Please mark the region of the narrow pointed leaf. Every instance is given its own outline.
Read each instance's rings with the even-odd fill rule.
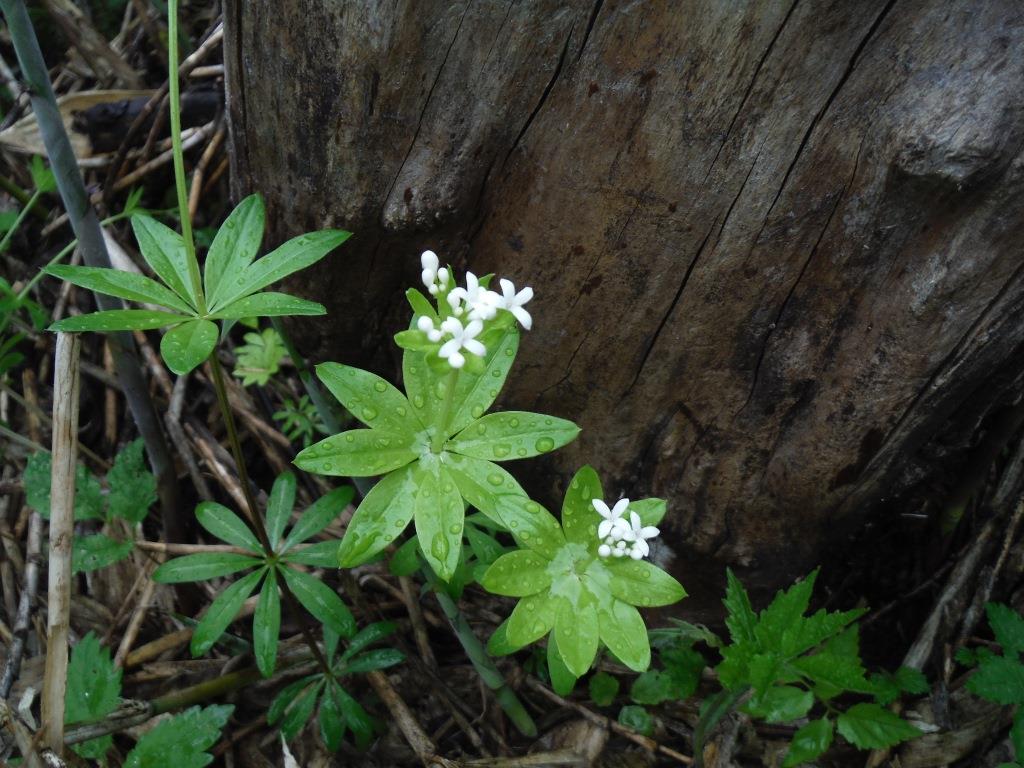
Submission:
[[[217,326],[209,320],[191,320],[175,327],[166,333],[162,339],[160,347],[161,355],[172,372],[178,375],[183,375],[189,372],[206,360],[214,349],[218,336]]]
[[[191,319],[187,316],[168,312],[130,309],[102,311],[65,318],[49,326],[49,330],[64,332],[109,332],[131,330],[149,330],[177,324]]]
[[[228,508],[216,502],[201,502],[196,509],[196,517],[201,526],[214,536],[227,543],[262,554],[262,548],[257,538],[250,528],[241,518]]]
[[[396,434],[413,436],[422,431],[425,426],[413,412],[411,404],[397,388],[382,378],[368,371],[335,363],[324,363],[316,366],[317,376],[330,392],[351,414],[369,427]]]
[[[354,493],[352,486],[342,486],[331,491],[320,498],[305,510],[289,533],[281,550],[286,551],[296,544],[303,542],[319,533],[338,517],[352,500]]]
[[[415,509],[415,525],[422,552],[430,565],[440,578],[446,582],[450,581],[454,574],[460,558],[464,520],[464,508],[462,499],[454,482],[446,470],[438,461],[433,466],[419,467],[414,471],[418,490]]]
[[[387,475],[374,486],[362,501],[349,523],[339,551],[339,565],[344,568],[351,568],[366,562],[383,549],[403,531],[413,517],[415,508],[414,497],[416,486],[412,478],[413,463]]]
[[[488,410],[500,392],[515,358],[520,338],[518,328],[512,326],[498,342],[489,346],[484,361],[484,370],[477,376],[466,371],[460,374],[453,404],[454,415],[449,422],[448,429],[449,435],[457,434]]]
[[[563,530],[568,541],[586,546],[588,550],[595,551],[599,543],[597,536],[597,527],[602,519],[591,503],[595,499],[603,499],[603,492],[599,476],[593,468],[588,465],[579,469],[573,477],[565,494],[561,513]]]
[[[243,604],[263,577],[266,569],[263,568],[238,580],[225,589],[212,603],[196,628],[191,641],[191,652],[194,657],[204,655],[217,641],[238,614]]]
[[[194,314],[194,308],[170,290],[154,280],[142,275],[117,269],[67,265],[53,265],[44,270],[48,274],[76,285],[96,292],[138,302],[151,303],[188,315]]]
[[[226,293],[232,280],[237,280],[256,257],[262,241],[265,226],[263,201],[257,193],[244,198],[229,215],[218,230],[208,252],[204,267],[205,289],[210,307],[217,307],[222,294]]]
[[[131,222],[142,256],[164,284],[194,307],[199,305],[192,288],[187,255],[184,242],[181,235],[147,215],[137,214],[131,217]]]
[[[329,750],[334,752],[339,751],[345,729],[345,723],[337,690],[338,684],[332,680],[327,682],[321,701],[318,713],[318,721],[322,739]]]
[[[300,603],[318,620],[343,637],[349,637],[355,632],[356,624],[351,612],[334,590],[318,579],[295,569],[286,567],[282,569],[286,583]]]
[[[346,661],[364,649],[394,633],[396,625],[391,622],[375,622],[363,628],[352,638],[342,656],[340,661]]]
[[[282,534],[290,518],[295,503],[296,487],[296,476],[290,472],[284,472],[275,479],[267,504],[266,523],[267,533],[272,547],[276,549]]]
[[[300,547],[283,555],[282,560],[286,562],[306,565],[323,568],[338,568],[340,542],[336,540],[331,540]]]
[[[416,460],[421,453],[411,434],[388,432],[378,429],[355,429],[330,436],[301,451],[294,460],[295,465],[306,471],[322,475],[352,477],[378,476],[399,468]]]
[[[346,664],[343,671],[344,674],[362,674],[391,667],[401,663],[406,659],[405,654],[395,648],[383,648],[369,651],[358,656]]]
[[[253,624],[253,648],[257,666],[264,677],[271,677],[275,668],[281,619],[280,598],[275,571],[270,569],[263,584],[255,612]]]
[[[261,560],[244,555],[233,553],[214,552],[188,555],[172,559],[157,568],[153,575],[154,582],[163,583],[177,583],[207,580],[227,575],[261,565]]]
[[[473,422],[448,442],[449,450],[468,456],[496,461],[502,461],[532,457],[546,453],[566,445],[578,436],[580,429],[572,421],[527,412],[510,411],[485,415]]]
[[[215,318],[228,319],[239,319],[255,317],[300,316],[313,316],[326,314],[326,308],[321,304],[279,292],[260,292],[235,301],[229,305],[215,311],[211,316]]]

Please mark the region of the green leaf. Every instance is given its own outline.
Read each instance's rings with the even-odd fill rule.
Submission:
[[[272,702],[267,711],[267,722],[272,725],[280,721],[285,712],[294,704],[299,693],[305,689],[321,675],[308,675],[282,688]]]
[[[703,670],[707,665],[705,658],[691,646],[682,641],[660,650],[660,657],[666,671],[672,679],[675,687],[675,698],[683,700],[690,697],[696,692],[700,682]]]
[[[52,461],[50,452],[39,451],[30,456],[27,462],[23,478],[27,504],[45,519],[50,518],[51,471]],[[76,467],[75,494],[73,516],[76,521],[104,518],[103,512],[102,491],[98,481],[83,465],[79,464]]]
[[[257,193],[244,198],[228,216],[217,232],[209,249],[204,266],[205,291],[211,308],[221,306],[220,299],[230,288],[231,281],[241,276],[257,255],[264,233],[264,203]]]
[[[649,670],[638,676],[631,686],[630,697],[634,703],[643,705],[656,706],[666,701],[673,699],[673,691],[674,687],[670,676],[661,671]]]
[[[368,746],[373,737],[374,726],[373,721],[360,704],[339,686],[338,695],[346,723],[353,733],[358,747],[363,750]]]
[[[606,562],[608,570],[612,573],[610,588],[614,596],[632,605],[647,607],[669,605],[686,597],[686,592],[676,579],[648,561],[623,558]]]
[[[282,572],[288,587],[303,606],[318,620],[343,637],[349,637],[356,632],[356,624],[351,612],[334,590],[318,579],[292,568],[286,567]]]
[[[412,472],[417,488],[414,517],[417,536],[423,553],[429,565],[443,581],[448,582],[454,575],[460,559],[464,518],[464,507],[462,498],[453,480],[444,466],[436,461],[426,465],[421,461]]]
[[[844,612],[834,612],[830,613],[822,609],[811,616],[795,622],[793,628],[785,631],[781,649],[786,656],[795,656],[813,648],[841,632],[850,624],[865,613],[866,609],[856,609]]]
[[[595,552],[599,543],[597,539],[597,528],[602,518],[592,505],[594,499],[603,499],[603,492],[599,476],[591,466],[587,465],[580,468],[573,477],[565,494],[561,514],[563,530],[568,541],[586,546],[589,551]]]
[[[367,371],[335,363],[324,363],[316,366],[316,374],[332,394],[350,413],[369,427],[400,435],[414,436],[424,428],[406,397],[396,388],[384,379]]]
[[[553,633],[549,638],[547,649],[547,663],[549,676],[553,690],[561,696],[569,696],[572,692],[578,679],[568,668],[558,648],[556,637]]]
[[[191,320],[171,329],[163,336],[160,346],[161,354],[169,369],[177,375],[183,375],[194,369],[208,358],[216,345],[219,333],[216,324],[208,320]]]
[[[206,654],[237,616],[243,604],[264,576],[266,569],[265,567],[243,577],[223,590],[209,607],[195,629],[191,642],[191,652],[194,658]],[[175,561],[171,561],[159,569],[165,568]],[[154,580],[167,582],[165,579],[157,579],[154,573]],[[202,555],[193,555],[185,557],[198,557]]]
[[[618,600],[612,600],[609,605],[602,605],[598,611],[599,633],[601,641],[627,666],[636,671],[641,672],[647,669],[650,663],[650,647],[646,627],[640,614],[633,606]]]
[[[308,472],[332,476],[361,477],[382,475],[407,465],[416,460],[420,453],[412,435],[406,433],[386,432],[380,429],[355,429],[330,436],[301,451],[294,460],[295,465]]]
[[[202,768],[213,761],[214,757],[206,752],[219,740],[221,731],[227,723],[234,708],[232,705],[213,705],[203,708],[193,707],[160,723],[143,735],[128,755],[124,764],[126,768],[163,768],[168,765],[168,759],[172,755],[175,768]]]
[[[341,661],[345,662],[369,646],[393,634],[397,626],[391,622],[374,622],[361,629],[348,643],[346,650],[341,657]]]
[[[832,721],[827,718],[813,720],[796,731],[781,768],[794,768],[799,765],[812,761],[826,752],[831,745],[833,738],[834,727]]]
[[[133,549],[134,545],[131,541],[116,541],[103,534],[96,534],[88,536],[76,536],[73,541],[73,573],[90,572],[110,565],[123,559],[129,555]]]
[[[311,717],[320,691],[324,684],[322,679],[302,692],[286,711],[281,724],[281,733],[287,741],[292,741],[302,730]]]
[[[291,239],[267,255],[247,266],[234,282],[224,281],[224,287],[218,295],[220,305],[225,306],[240,298],[259,291],[267,286],[309,266],[320,260],[350,237],[351,233],[340,230],[321,230]]]
[[[572,421],[520,411],[510,411],[486,415],[472,423],[448,442],[447,449],[466,456],[499,461],[532,457],[560,448],[576,438],[580,430]]]
[[[122,670],[114,666],[109,649],[102,647],[97,637],[91,631],[72,648],[67,671],[67,683],[65,697],[65,723],[70,724],[101,720],[116,709],[120,701]]]
[[[619,723],[636,732],[648,737],[653,733],[654,727],[654,722],[652,717],[644,707],[633,705],[628,705],[621,708],[618,718]]]
[[[29,165],[29,169],[35,190],[42,193],[50,193],[56,189],[56,181],[55,176],[52,170],[46,167],[43,160],[40,156],[33,156]]]
[[[920,670],[905,666],[901,666],[896,672],[894,676],[896,683],[901,691],[914,695],[922,695],[928,693],[930,687],[927,678]]]
[[[1014,716],[1010,731],[1010,738],[1014,748],[1015,757],[1019,762],[1024,756],[1024,710],[1018,709]]]
[[[289,521],[294,506],[296,493],[296,477],[290,472],[284,472],[275,479],[267,504],[266,521],[267,534],[272,547],[276,549],[286,526]]]
[[[326,685],[318,713],[318,720],[322,739],[330,751],[334,752],[339,751],[345,730],[345,722],[341,708],[340,697],[337,692],[339,687],[336,681],[330,680]]]
[[[213,552],[187,555],[170,560],[157,568],[153,575],[154,582],[163,583],[177,583],[207,580],[227,575],[261,565],[262,561],[253,557],[234,553]]]
[[[795,638],[799,638],[802,618],[807,609],[817,575],[817,571],[813,571],[806,579],[801,580],[785,591],[780,590],[767,608],[761,612],[758,623],[754,631],[755,636],[765,649],[779,650],[783,655],[789,655],[796,646]]]
[[[545,636],[555,624],[558,601],[547,593],[539,593],[522,599],[518,602],[504,625],[504,636],[492,641],[496,643],[504,641],[513,649],[521,648]]]
[[[229,305],[211,314],[212,318],[227,319],[236,319],[263,317],[296,316],[316,316],[326,314],[326,308],[321,304],[303,299],[287,294],[275,292],[261,292],[235,301]]]
[[[597,672],[591,676],[587,684],[590,691],[590,700],[600,707],[610,707],[612,703],[619,694],[619,681],[606,672]]]
[[[837,727],[840,734],[853,745],[861,749],[883,749],[921,735],[921,731],[892,712],[875,703],[860,703],[851,707],[837,718]]]
[[[1005,655],[1019,654],[1024,651],[1024,618],[1011,608],[1005,605],[996,603],[987,603],[986,608],[988,619],[996,640],[1003,648]]]
[[[967,682],[968,690],[981,697],[1002,705],[1024,704],[1024,666],[1014,658],[992,656],[981,660],[977,669]]]
[[[131,222],[142,256],[164,284],[182,298],[189,302],[192,307],[198,307],[198,300],[192,289],[187,253],[182,236],[149,216],[141,214],[131,216]]]
[[[201,502],[196,509],[196,517],[201,526],[214,536],[229,544],[246,549],[255,553],[263,554],[263,549],[255,535],[244,521],[228,508],[216,502]]]
[[[191,319],[187,316],[169,312],[127,309],[102,311],[65,318],[51,325],[48,330],[58,332],[108,332],[132,330],[150,330],[180,323]]]
[[[656,526],[661,522],[665,515],[667,510],[667,505],[665,499],[653,498],[648,498],[632,501],[629,506],[629,510],[637,513],[641,520],[643,526]]]
[[[518,349],[520,335],[517,327],[511,326],[497,343],[488,344],[482,372],[477,375],[464,370],[460,375],[454,396],[452,409],[453,415],[448,424],[449,435],[457,434],[478,418],[490,408],[504,384]]]
[[[551,586],[552,578],[547,569],[550,561],[529,550],[518,550],[502,556],[489,567],[481,582],[485,589],[495,594],[514,597],[524,597],[547,589]]]
[[[399,546],[389,561],[389,571],[396,576],[409,576],[417,572],[420,567],[419,544],[417,537],[412,536]]]
[[[474,525],[470,523],[471,519],[467,519],[464,529],[464,533],[474,555],[481,565],[489,565],[493,563],[505,553],[505,548],[492,536],[480,530]],[[477,515],[477,520],[481,519]]]
[[[756,696],[749,701],[744,708],[745,712],[768,723],[789,723],[806,716],[815,701],[812,692],[792,686],[783,685],[770,687],[762,694]]]
[[[728,612],[726,623],[733,643],[754,642],[755,638],[754,630],[757,623],[757,617],[752,608],[749,597],[742,584],[731,569],[727,569],[727,587],[726,596],[723,602]]]
[[[245,344],[235,347],[236,363],[232,375],[243,380],[242,384],[247,387],[256,384],[264,387],[273,375],[279,371],[280,365],[287,353],[280,336],[274,328],[266,328],[260,333],[248,333],[244,335]]]
[[[342,486],[331,491],[323,496],[306,509],[301,515],[287,536],[281,550],[286,551],[297,544],[306,541],[322,531],[342,513],[347,505],[351,502],[354,495],[354,489],[350,486]]]
[[[366,562],[382,550],[403,531],[413,517],[415,508],[414,495],[417,488],[412,476],[415,465],[410,465],[385,476],[373,487],[360,504],[349,523],[340,547],[339,562],[342,568],[351,568]]]
[[[273,674],[276,663],[278,641],[281,619],[280,598],[275,571],[270,569],[264,581],[254,615],[253,628],[253,649],[257,665],[263,677],[269,677]]]
[[[194,308],[167,288],[153,280],[142,275],[117,269],[67,265],[53,265],[42,271],[50,275],[95,292],[137,302],[155,304],[186,315],[195,314]]]
[[[833,696],[842,691],[850,691],[869,694],[874,693],[874,687],[865,677],[865,671],[858,656],[834,652],[827,649],[815,654],[799,658],[791,663],[792,667],[809,678],[817,686],[824,686],[824,691],[818,691],[820,697],[824,697],[830,688]]]
[[[555,614],[554,636],[557,640],[559,653],[569,671],[577,678],[581,677],[589,671],[597,654],[599,635],[599,626],[596,606],[594,601],[585,597],[588,593],[582,593],[581,598],[575,606],[566,599],[558,599]]]
[[[370,651],[360,655],[345,664],[343,668],[343,674],[349,675],[356,674],[362,674],[391,667],[401,663],[405,660],[405,654],[394,648],[383,648]]]
[[[286,562],[306,565],[323,568],[338,568],[340,542],[336,540],[329,540],[320,542],[291,551],[283,555],[282,560]]]
[[[108,517],[119,517],[133,523],[139,523],[144,519],[151,505],[157,500],[156,479],[143,460],[144,441],[140,438],[128,444],[117,454],[113,466],[105,479],[109,488],[108,501]]]

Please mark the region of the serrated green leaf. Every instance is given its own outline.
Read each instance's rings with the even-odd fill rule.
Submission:
[[[223,281],[223,288],[218,295],[221,305],[226,306],[243,297],[254,293],[278,281],[319,261],[350,237],[351,233],[340,230],[322,230],[299,236],[288,241],[267,255],[247,266],[234,281]]]
[[[172,755],[175,768],[202,768],[212,762],[213,756],[205,752],[216,743],[234,708],[232,705],[214,705],[203,708],[193,707],[160,723],[142,736],[126,758],[125,768],[164,768]]]
[[[815,701],[812,692],[792,686],[781,685],[768,688],[763,694],[757,695],[750,699],[744,708],[745,712],[768,723],[790,723],[807,715]]]
[[[196,517],[201,526],[215,537],[229,544],[257,553],[262,554],[262,547],[255,535],[247,524],[238,516],[228,508],[218,503],[206,501],[199,504],[196,508]]]
[[[503,386],[516,355],[519,343],[519,329],[512,325],[496,343],[488,344],[481,372],[477,375],[465,370],[459,376],[452,408],[453,415],[448,424],[448,435],[454,435],[460,432],[489,409]]]
[[[906,693],[916,695],[922,695],[927,693],[930,687],[927,678],[920,670],[905,666],[901,666],[895,673],[894,678],[900,690]]]
[[[875,703],[861,703],[851,707],[837,718],[837,727],[840,734],[853,745],[862,749],[883,749],[921,735],[921,731],[892,712]]]
[[[256,384],[264,387],[273,375],[279,371],[280,365],[287,353],[280,336],[274,328],[267,328],[259,333],[248,333],[243,336],[246,343],[235,348],[236,362],[232,375],[242,380],[242,384],[247,387]]]
[[[204,283],[209,305],[214,308],[221,306],[221,298],[229,288],[232,280],[237,280],[256,257],[262,241],[265,226],[263,201],[257,193],[243,199],[228,216],[217,232],[210,246],[204,265]]]
[[[330,392],[350,413],[369,427],[398,435],[414,436],[423,430],[424,426],[417,417],[410,403],[400,391],[384,379],[367,371],[335,363],[324,363],[316,366],[317,376]]]
[[[817,571],[813,571],[807,578],[796,583],[787,590],[780,590],[766,609],[761,612],[754,633],[764,649],[776,649],[784,655],[788,655],[789,649],[795,646],[801,630],[803,616],[807,609],[817,575]]]
[[[1024,618],[1010,607],[1002,604],[994,603],[987,603],[986,608],[988,619],[996,640],[1003,648],[1005,655],[1019,654],[1024,651]]]
[[[791,662],[791,666],[809,679],[818,689],[819,697],[828,697],[828,694],[835,695],[842,691],[848,691],[871,694],[874,690],[872,684],[865,678],[866,673],[858,656],[839,654],[825,650],[819,653],[799,658]]]
[[[614,677],[604,672],[598,672],[591,676],[588,682],[589,693],[592,701],[598,706],[604,707],[609,706],[613,703],[618,693],[620,685],[618,680]]]
[[[842,612],[828,612],[823,609],[810,616],[796,621],[791,629],[784,631],[780,650],[786,656],[796,656],[813,648],[841,632],[849,625],[865,613],[865,609],[858,609]]]
[[[599,638],[599,629],[596,605],[593,599],[582,596],[575,606],[567,600],[559,599],[556,604],[554,634],[557,640],[559,653],[569,671],[577,678],[581,677],[589,671],[597,654]]]
[[[682,700],[690,697],[696,692],[700,682],[702,673],[707,664],[703,655],[690,646],[681,642],[664,648],[660,652],[660,659],[673,682],[675,698]]]
[[[382,475],[405,466],[416,460],[421,453],[413,435],[406,433],[386,432],[380,429],[354,429],[330,436],[301,451],[294,460],[295,465],[306,471],[322,475],[352,477],[365,477]]]
[[[289,533],[281,547],[282,551],[286,551],[297,544],[307,540],[324,530],[330,523],[337,519],[351,501],[354,495],[354,489],[350,486],[343,486],[333,490],[321,497],[304,511]]]
[[[510,411],[485,415],[470,424],[447,443],[447,449],[460,454],[477,458],[500,461],[533,457],[560,448],[575,439],[579,433],[579,427],[567,420],[520,411]]]
[[[454,575],[460,559],[464,518],[464,504],[455,483],[444,466],[439,462],[425,465],[422,461],[413,469],[414,481],[417,487],[414,518],[416,531],[424,557],[441,580],[448,582]]]
[[[207,580],[228,575],[260,565],[262,561],[254,557],[233,553],[215,552],[211,553],[198,553],[175,558],[159,566],[153,574],[154,581],[161,583],[178,583]]]
[[[654,730],[654,722],[652,716],[644,707],[635,705],[627,705],[622,708],[618,716],[618,722],[630,729],[645,736],[650,736]]]
[[[45,519],[50,519],[51,474],[52,460],[50,452],[38,451],[30,456],[27,462],[23,478],[27,504]],[[73,516],[76,521],[104,518],[103,511],[102,490],[98,481],[81,463],[76,468],[74,509]]]
[[[742,584],[731,569],[727,569],[727,587],[726,596],[723,602],[727,610],[726,624],[733,643],[754,642],[755,638],[754,630],[757,623],[757,616],[752,609],[749,597]]]
[[[126,445],[116,456],[113,466],[105,479],[109,488],[108,499],[108,517],[119,517],[134,523],[139,523],[144,519],[151,505],[157,500],[156,479],[145,463],[143,457],[144,441],[140,438]]]
[[[561,524],[567,541],[585,545],[591,552],[595,552],[599,542],[595,533],[602,518],[592,505],[594,499],[603,499],[603,493],[599,476],[593,468],[587,465],[580,468],[573,477],[565,494],[561,514]]]
[[[639,675],[634,681],[630,690],[630,698],[634,703],[643,705],[656,706],[673,698],[673,686],[671,678],[665,672],[654,670],[649,670]]]
[[[981,660],[977,669],[967,682],[968,690],[981,697],[1002,705],[1024,704],[1024,666],[1014,658],[991,656]]]
[[[551,575],[547,571],[549,561],[533,551],[527,550],[518,550],[502,556],[488,569],[482,581],[484,588],[495,594],[513,597],[524,597],[548,589],[552,581]]]
[[[120,701],[122,670],[114,666],[109,649],[103,647],[93,633],[89,632],[72,649],[67,671],[67,683],[65,695],[65,722],[69,724],[100,721],[116,709]]]
[[[280,292],[261,292],[237,300],[211,314],[212,319],[234,319],[289,316],[316,316],[326,314],[326,308],[321,304]]]
[[[826,752],[832,743],[834,728],[832,721],[827,718],[822,718],[810,722],[796,731],[782,766],[784,768],[794,768],[799,765],[812,761]]]
[[[133,330],[149,330],[177,324],[191,319],[181,314],[158,311],[126,309],[102,311],[65,318],[51,325],[48,330],[58,332],[107,332]]]
[[[614,600],[606,605],[601,605],[598,612],[599,634],[601,640],[625,665],[638,672],[646,670],[650,663],[650,648],[645,623],[636,608],[619,600]]]
[[[171,371],[178,375],[184,375],[208,359],[216,345],[219,333],[216,324],[208,320],[192,320],[174,327],[164,334],[160,346],[161,355]]]
[[[624,558],[606,561],[606,565],[612,576],[610,587],[612,594],[617,598],[629,604],[645,607],[652,607],[672,604],[686,597],[686,592],[676,579],[648,561]]]
[[[266,527],[271,546],[276,549],[286,526],[290,519],[294,505],[296,493],[296,477],[290,472],[283,472],[275,480],[267,502]]]
[[[321,542],[295,549],[286,553],[281,557],[284,562],[300,564],[323,568],[338,568],[340,541],[334,540]]]
[[[257,586],[266,571],[265,567],[243,577],[223,590],[209,607],[194,631],[190,647],[193,658],[206,654],[234,620],[245,601]],[[171,561],[160,568],[165,568],[176,561]],[[167,583],[167,580],[157,579],[155,573],[153,579]],[[200,557],[200,554],[185,557]]]
[[[184,315],[191,315],[195,313],[195,309],[169,289],[157,282],[143,275],[111,268],[102,268],[68,265],[53,265],[44,269],[45,273],[78,286],[95,292],[142,303],[155,304]]]
[[[275,668],[281,619],[280,598],[275,571],[270,569],[263,583],[259,600],[255,609],[253,625],[253,649],[258,669],[264,677],[271,677]]]
[[[887,706],[898,699],[901,691],[893,675],[886,672],[872,674],[869,679],[873,689],[873,694],[876,702],[883,706]]]
[[[385,476],[373,487],[360,504],[349,523],[340,546],[339,563],[342,568],[351,568],[366,562],[383,549],[401,533],[414,516],[416,483],[413,479],[413,470],[416,465],[411,464]]]
[[[334,590],[318,579],[292,568],[284,567],[282,573],[289,588],[299,602],[318,620],[343,637],[348,637],[355,633],[356,625],[351,612]]]
[[[188,259],[182,236],[149,216],[141,214],[131,216],[131,222],[142,256],[164,284],[194,307],[198,307],[198,300],[192,289]]]
[[[72,561],[74,574],[93,571],[108,566],[125,558],[132,552],[134,545],[132,541],[116,541],[103,534],[96,534],[88,536],[76,536],[73,541]]]

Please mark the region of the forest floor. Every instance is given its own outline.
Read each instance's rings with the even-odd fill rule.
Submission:
[[[382,671],[346,677],[345,687],[373,719],[366,745],[343,737],[337,752],[328,748],[317,718],[274,721],[273,702],[286,687],[317,670],[302,639],[308,616],[284,608],[278,670],[266,679],[255,671],[249,626],[259,597],[249,598],[230,630],[209,653],[194,658],[189,651],[196,620],[228,583],[212,580],[198,586],[158,584],[150,577],[162,561],[215,543],[191,513],[201,500],[244,509],[245,499],[207,366],[174,379],[158,355],[159,332],[136,331],[133,336],[174,454],[177,507],[160,509],[154,485],[130,452],[139,435],[103,336],[82,336],[79,491],[94,489],[95,514],[76,521],[76,537],[106,536],[95,564],[73,576],[70,631],[73,646],[91,634],[110,652],[96,668],[121,678],[101,730],[83,734],[114,733],[105,764],[122,765],[141,735],[184,706],[230,704],[235,708],[208,747],[216,765],[511,766],[575,765],[642,766],[691,764],[702,691],[714,689],[716,650],[704,644],[691,695],[676,698],[637,690],[635,673],[611,659],[600,660],[597,671],[617,681],[610,696],[584,681],[567,697],[553,691],[542,652],[503,657],[497,667],[537,725],[538,735],[518,734],[465,652],[467,631],[486,643],[512,604],[469,584],[459,597],[456,616],[434,592],[381,561],[346,572],[321,568],[315,575],[345,597],[361,627],[385,621],[397,628],[378,645],[400,651],[405,661]],[[880,525],[839,552],[822,575],[817,603],[833,610],[872,606],[860,621],[863,655],[868,666],[924,670],[930,684],[894,706],[930,732],[893,750],[868,754],[840,745],[822,765],[994,765],[1008,759],[1009,712],[967,694],[969,672],[954,661],[958,649],[993,646],[984,618],[984,604],[995,598],[1020,608],[1023,551],[1016,539],[1022,508],[1017,502],[1024,468],[1019,445],[982,473],[956,528],[922,553],[911,540],[915,526]],[[55,336],[44,329],[52,321],[93,310],[91,294],[37,273],[63,251],[69,264],[79,260],[61,203],[38,160],[45,152],[4,31],[0,36],[3,120],[0,135],[0,245],[0,538],[0,668],[14,675],[0,719],[0,764],[16,751],[15,742],[41,725],[38,702],[45,680],[47,527],[36,500],[50,488],[31,470],[51,446]],[[101,218],[146,208],[174,227],[176,219],[166,104],[166,23],[152,3],[109,0],[88,3],[91,16],[67,0],[53,0],[31,7],[89,192]],[[297,452],[326,431],[300,380],[301,361],[289,356],[274,328],[235,327],[221,356],[249,470],[261,500]],[[221,19],[194,3],[184,18],[184,140],[192,187],[189,203],[201,247],[231,209],[229,146],[224,110]],[[707,765],[780,765],[797,727],[770,724],[735,713],[720,723],[703,755]],[[122,269],[141,270],[130,226],[123,218],[105,227],[113,262]],[[338,484],[299,471],[295,508],[302,511]],[[120,491],[142,494],[149,514],[117,516],[110,499]],[[938,502],[925,494],[900,500],[901,514],[913,518]],[[353,510],[351,504],[317,539],[340,539]],[[68,754],[65,765],[95,764],[91,757]],[[126,764],[185,765],[167,754],[161,761]],[[292,737],[283,747],[282,724]]]

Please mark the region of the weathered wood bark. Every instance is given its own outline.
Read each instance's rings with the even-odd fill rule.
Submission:
[[[236,182],[267,195],[275,241],[312,226],[342,225],[358,233],[334,259],[299,284],[308,296],[328,303],[332,314],[302,341],[314,355],[395,371],[382,340],[405,320],[400,290],[417,279],[419,250],[429,246],[461,266],[504,274],[536,287],[536,329],[528,334],[506,402],[575,419],[585,428],[577,444],[539,463],[565,474],[583,461],[594,463],[616,491],[671,499],[671,542],[686,551],[757,568],[768,583],[812,564],[827,543],[856,527],[873,502],[897,489],[908,458],[968,402],[980,414],[1001,395],[995,381],[1013,381],[1021,368],[1024,294],[1024,11],[1018,0],[866,0],[577,2],[351,2],[228,0],[228,68]]]

